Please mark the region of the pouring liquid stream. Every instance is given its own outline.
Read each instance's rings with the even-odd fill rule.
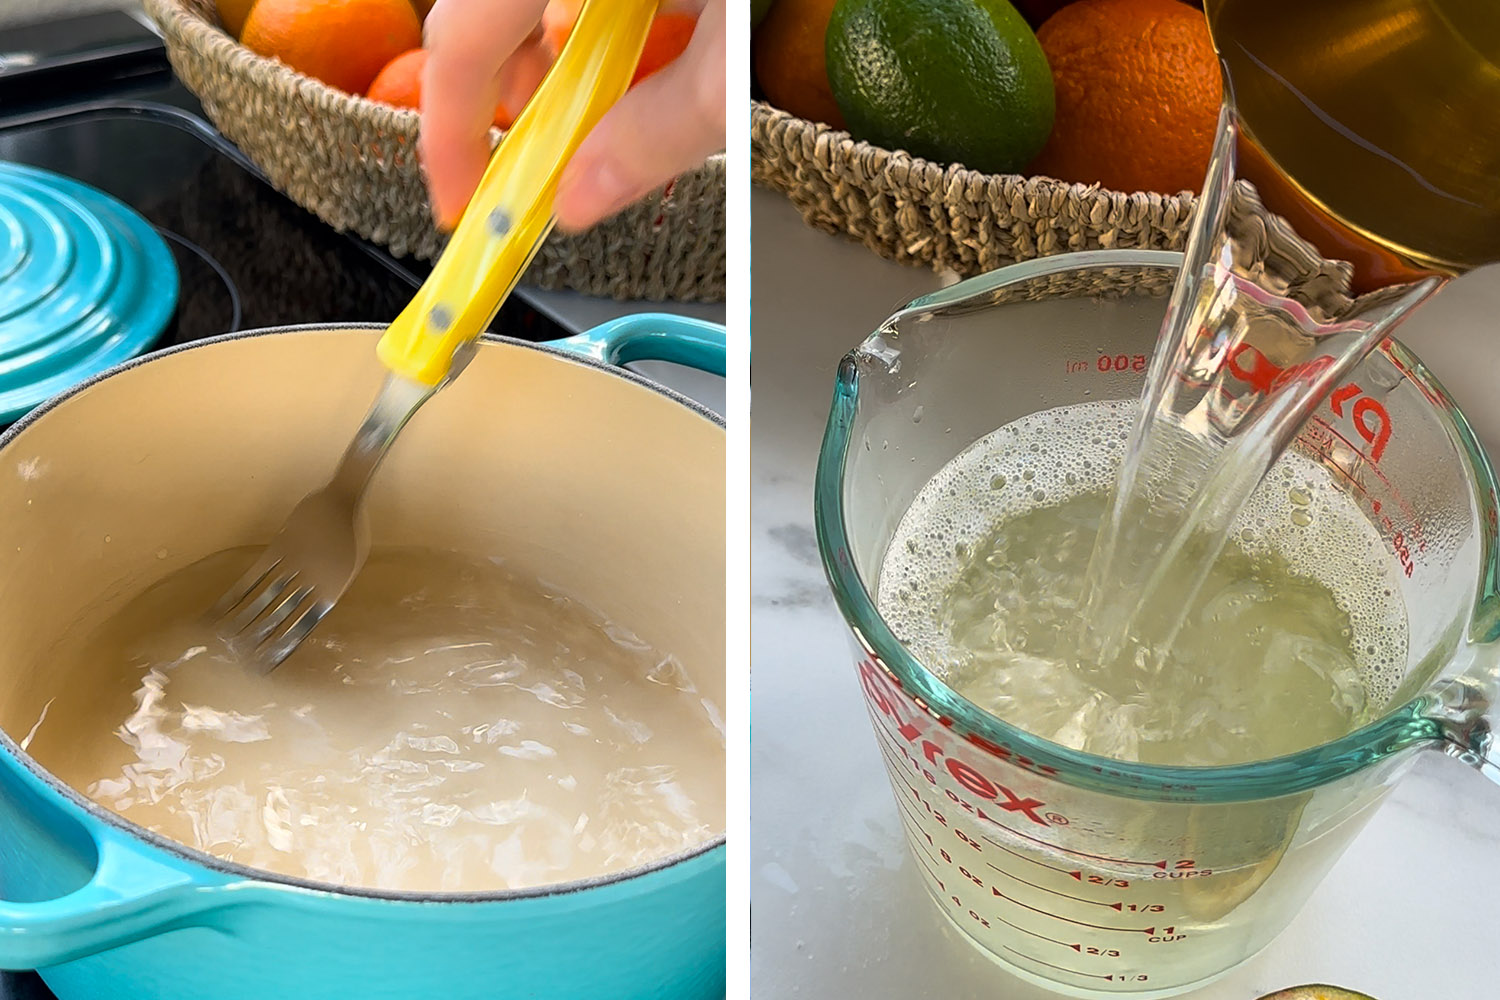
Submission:
[[[1088,564],[1074,660],[1086,672],[1159,671],[1251,494],[1325,398],[1353,408],[1356,425],[1371,431],[1366,461],[1377,462],[1391,429],[1373,385],[1348,392],[1349,373],[1449,277],[1500,258],[1500,127],[1492,113],[1500,94],[1500,11],[1480,0],[1335,0],[1317,5],[1211,0],[1206,6],[1229,92],[1204,191],[1115,489]]]

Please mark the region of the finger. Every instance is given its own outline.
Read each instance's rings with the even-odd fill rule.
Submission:
[[[520,112],[538,87],[553,63],[553,56],[539,34],[524,41],[502,67],[499,74],[499,103],[504,112],[502,127],[508,128],[510,123]]]
[[[724,3],[715,0],[705,7],[690,43],[680,57],[630,90],[603,118],[581,145],[561,178],[555,208],[559,227],[573,232],[590,227],[725,147],[725,66]]]
[[[425,46],[429,52],[422,83],[419,145],[437,219],[447,229],[455,223],[482,176],[489,157],[488,131],[500,100],[505,65],[537,27],[546,0],[437,0],[425,23]]]

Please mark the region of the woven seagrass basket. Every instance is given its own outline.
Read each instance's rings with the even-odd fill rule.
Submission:
[[[809,224],[826,232],[845,234],[887,259],[970,276],[1014,262],[1070,251],[1104,248],[1183,250],[1195,197],[1189,194],[1126,193],[1046,178],[987,174],[873,146],[823,124],[798,118],[761,101],[752,101],[752,179],[787,196]]]
[[[434,260],[445,240],[433,223],[416,152],[419,115],[343,93],[244,48],[222,30],[212,0],[145,0],[146,9],[162,30],[174,71],[199,99],[212,122],[254,162],[280,191],[339,231],[351,231],[400,255]],[[577,235],[553,233],[536,257],[524,280],[537,286],[621,299],[723,301],[725,290],[725,158],[719,154],[648,198],[586,232]]]

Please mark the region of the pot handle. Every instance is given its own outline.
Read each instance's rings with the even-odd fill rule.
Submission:
[[[576,336],[545,345],[618,366],[640,361],[663,361],[687,366],[707,373],[724,376],[726,372],[727,339],[724,327],[710,322],[663,313],[640,313],[617,318]]]
[[[97,865],[87,884],[64,897],[34,902],[16,902],[0,899],[0,969],[27,970],[62,964],[195,923],[195,916],[225,904],[226,879],[204,869],[178,867],[145,853],[124,834],[109,827],[96,827],[91,834],[97,849]]]

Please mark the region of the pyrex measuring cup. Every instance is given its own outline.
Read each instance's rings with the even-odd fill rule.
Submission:
[[[1137,398],[1181,256],[1162,252],[1104,251],[1059,256],[1008,267],[914,301],[842,361],[817,473],[816,519],[822,555],[836,598],[855,636],[862,687],[918,869],[940,910],[977,946],[1018,975],[1074,996],[1169,996],[1203,984],[1260,951],[1291,919],[1421,747],[1440,748],[1495,775],[1486,713],[1497,684],[1486,645],[1495,635],[1497,506],[1494,473],[1461,413],[1410,352],[1389,340],[1340,385],[1303,429],[1294,447],[1326,467],[1375,526],[1395,562],[1410,629],[1405,677],[1380,719],[1345,737],[1290,756],[1241,766],[1190,768],[1125,763],[1071,750],[1032,736],[975,707],[922,667],[881,619],[874,600],[882,558],[904,512],[930,477],[979,437],[1028,413],[1087,400]],[[1267,387],[1281,372],[1248,346],[1230,362],[1236,378]]]

